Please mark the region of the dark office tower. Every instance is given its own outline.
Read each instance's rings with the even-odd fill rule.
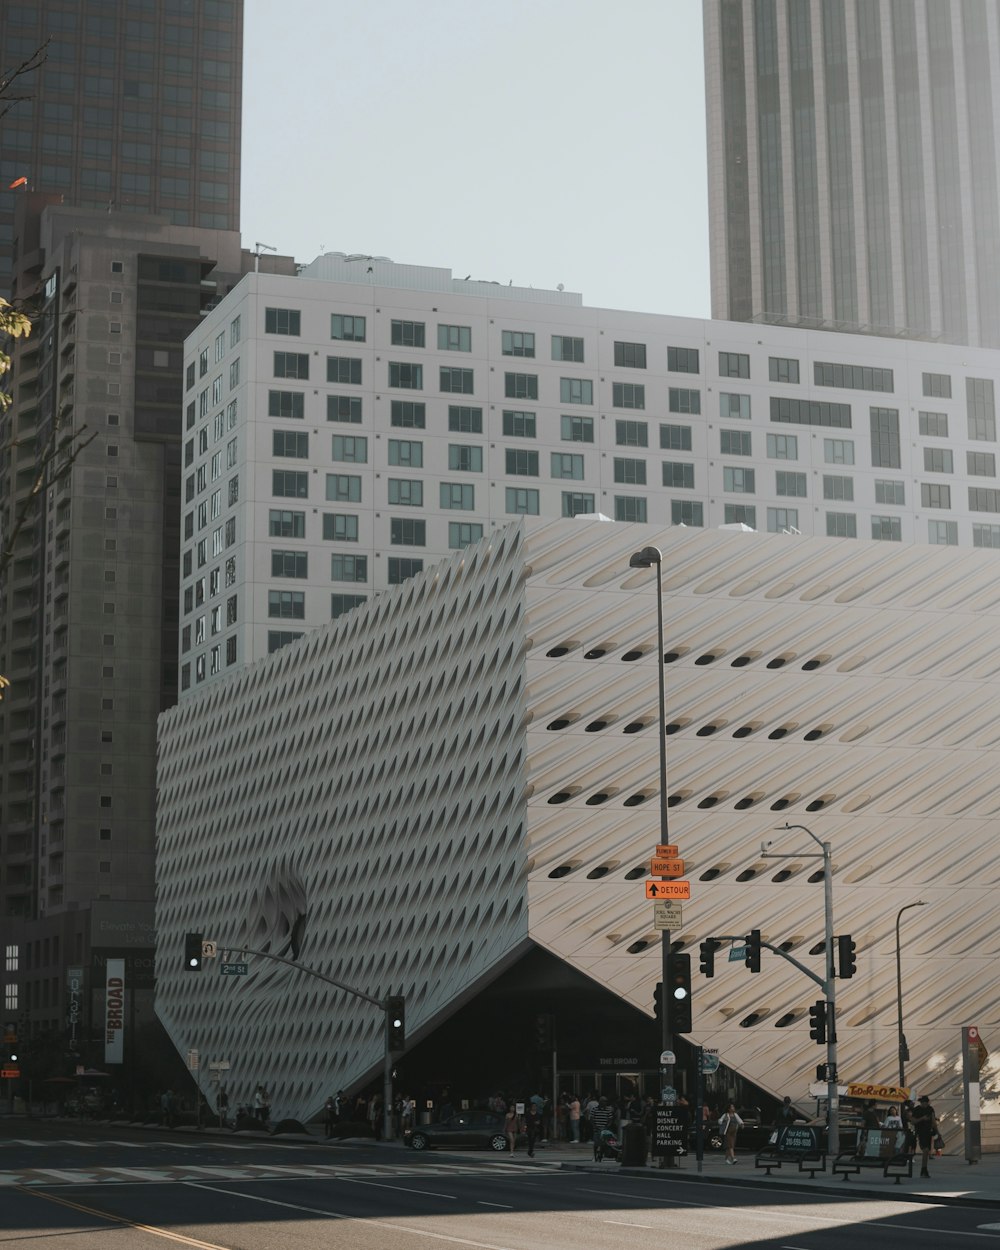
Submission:
[[[177,225],[224,230],[239,229],[243,0],[0,0],[0,56],[6,73],[22,63],[48,40],[43,67],[18,79],[15,94],[31,96],[11,109],[0,122],[0,293],[10,289],[14,198],[25,190],[59,193],[67,205],[160,215]],[[8,189],[20,177],[28,179],[20,188]]]
[[[704,0],[713,317],[999,347],[1000,332],[1000,0]]]

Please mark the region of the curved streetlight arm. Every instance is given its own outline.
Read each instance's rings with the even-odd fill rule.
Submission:
[[[900,1087],[905,1087],[905,1064],[909,1057],[903,1026],[900,932],[900,921],[903,913],[911,908],[927,905],[925,901],[919,900],[908,904],[900,908],[897,914],[895,924],[896,985],[897,989],[897,1044],[899,1081]]]

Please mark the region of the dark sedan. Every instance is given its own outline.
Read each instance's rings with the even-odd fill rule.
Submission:
[[[405,1131],[403,1136],[404,1144],[421,1151],[433,1147],[489,1149],[499,1152],[509,1149],[502,1116],[489,1111],[472,1110],[456,1113],[444,1120],[416,1127]]]

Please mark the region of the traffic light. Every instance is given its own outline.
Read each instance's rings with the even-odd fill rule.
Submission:
[[[759,930],[753,930],[744,938],[746,947],[745,966],[753,973],[759,973],[761,969],[761,938]]]
[[[656,1021],[662,1021],[663,1015],[663,985],[662,981],[658,981],[655,986],[654,991],[654,1013]]]
[[[203,939],[201,933],[189,933],[185,935],[184,954],[184,968],[189,971],[202,971],[202,957]]]
[[[668,967],[669,1023],[672,1031],[678,1033],[689,1033],[692,1029],[691,957],[688,953],[674,952],[668,956]]]
[[[857,970],[856,955],[857,945],[850,935],[838,936],[839,968],[839,976],[843,979],[848,979],[854,976]]]
[[[548,1013],[540,1013],[535,1018],[535,1043],[537,1051],[550,1052],[554,1049],[554,1016]]]
[[[386,1024],[388,1049],[392,1052],[405,1050],[405,998],[401,996],[389,996],[387,1002]]]
[[[714,960],[716,949],[716,944],[714,939],[707,939],[700,944],[700,971],[706,977],[710,978],[714,977]]]
[[[821,1000],[815,1003],[809,1008],[810,1024],[810,1038],[819,1044],[825,1044],[827,1040],[827,1004]]]

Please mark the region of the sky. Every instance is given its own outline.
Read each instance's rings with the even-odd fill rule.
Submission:
[[[262,242],[305,262],[326,251],[383,255],[399,263],[449,267],[456,276],[580,292],[586,305],[697,317],[710,316],[701,0],[315,0],[245,0],[242,232],[245,247]]]

